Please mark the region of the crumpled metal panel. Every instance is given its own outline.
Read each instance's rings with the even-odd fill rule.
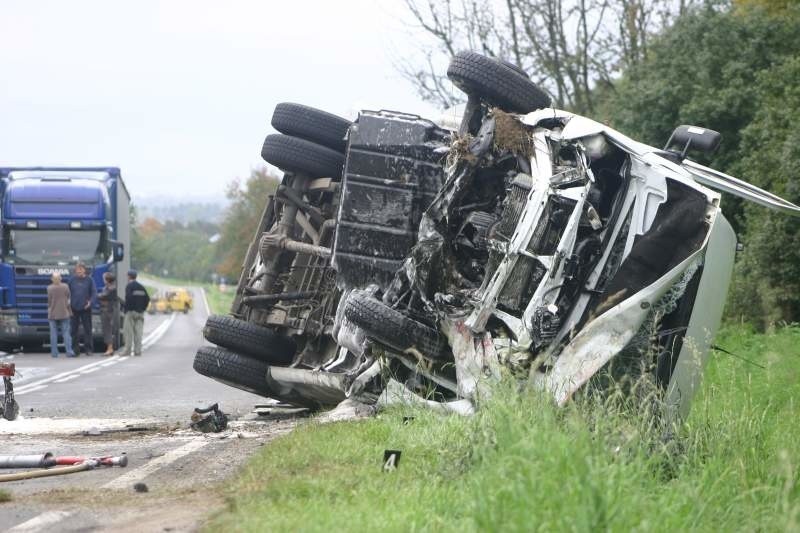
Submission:
[[[337,270],[337,283],[342,287],[360,287],[373,282],[386,287],[415,242],[421,216],[441,186],[443,179],[442,159],[446,152],[449,133],[430,122],[415,116],[385,111],[376,112],[364,111],[350,130],[350,136],[342,183],[342,198],[339,208],[332,264]]]

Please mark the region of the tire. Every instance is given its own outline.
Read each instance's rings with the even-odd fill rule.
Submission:
[[[508,112],[525,113],[550,106],[550,98],[528,78],[520,74],[519,70],[496,60],[474,52],[465,51],[457,54],[452,58],[447,71],[448,78],[458,87],[469,95],[474,95]]]
[[[523,76],[527,79],[529,79],[529,75],[519,66],[509,61],[503,60],[501,58],[500,62],[516,72],[517,72]]]
[[[265,362],[224,348],[212,346],[202,346],[197,351],[194,360],[193,367],[196,372],[224,384],[258,395],[279,400],[302,407],[318,408],[320,404],[313,399],[302,396],[292,391],[290,387],[286,387],[276,380],[268,378],[269,365]]]
[[[337,178],[341,176],[344,162],[344,154],[304,139],[280,134],[273,134],[266,137],[261,152],[262,158],[267,162],[287,172],[293,172],[306,175],[311,178],[328,177]]]
[[[441,360],[447,358],[448,353],[446,340],[437,330],[414,320],[393,309],[364,291],[353,291],[346,301],[344,311],[345,317],[351,322],[365,330],[367,336],[396,350],[403,352],[413,347],[426,357],[437,360]]]
[[[210,342],[222,347],[253,357],[263,362],[275,365],[287,365],[292,362],[297,348],[293,339],[279,334],[268,328],[229,316],[211,315],[207,320],[203,330],[204,337]]]
[[[200,374],[230,386],[256,394],[268,397],[270,392],[266,382],[266,373],[269,366],[266,362],[234,352],[224,348],[209,346],[201,346],[196,353],[193,365],[194,370]]]
[[[272,116],[271,125],[279,132],[287,135],[301,138],[335,150],[344,153],[346,148],[345,137],[352,123],[344,118],[304,105],[292,103],[281,103],[276,106]]]

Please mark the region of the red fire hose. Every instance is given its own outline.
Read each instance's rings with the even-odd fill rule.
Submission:
[[[36,470],[6,474],[0,474],[0,482],[4,482],[60,475],[93,469],[99,466],[116,466],[123,467],[127,466],[127,455],[92,458],[69,456],[55,457],[50,453],[36,455],[24,455],[10,456],[0,455],[0,468],[38,468]]]

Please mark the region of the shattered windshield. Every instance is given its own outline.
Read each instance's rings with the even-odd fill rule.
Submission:
[[[3,253],[4,261],[14,264],[57,265],[64,265],[81,261],[92,263],[105,261],[105,252],[103,245],[102,230],[26,230],[6,230]]]

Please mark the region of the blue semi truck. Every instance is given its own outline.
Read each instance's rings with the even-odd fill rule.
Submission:
[[[130,198],[118,167],[9,167],[0,169],[0,350],[37,349],[49,342],[46,288],[53,273],[58,271],[66,281],[79,261],[86,265],[99,291],[103,288],[103,274],[110,271],[119,278],[118,293],[123,299],[125,283],[124,276],[129,267],[130,233]],[[95,302],[93,317],[93,332],[97,345],[101,340],[99,310]]]

